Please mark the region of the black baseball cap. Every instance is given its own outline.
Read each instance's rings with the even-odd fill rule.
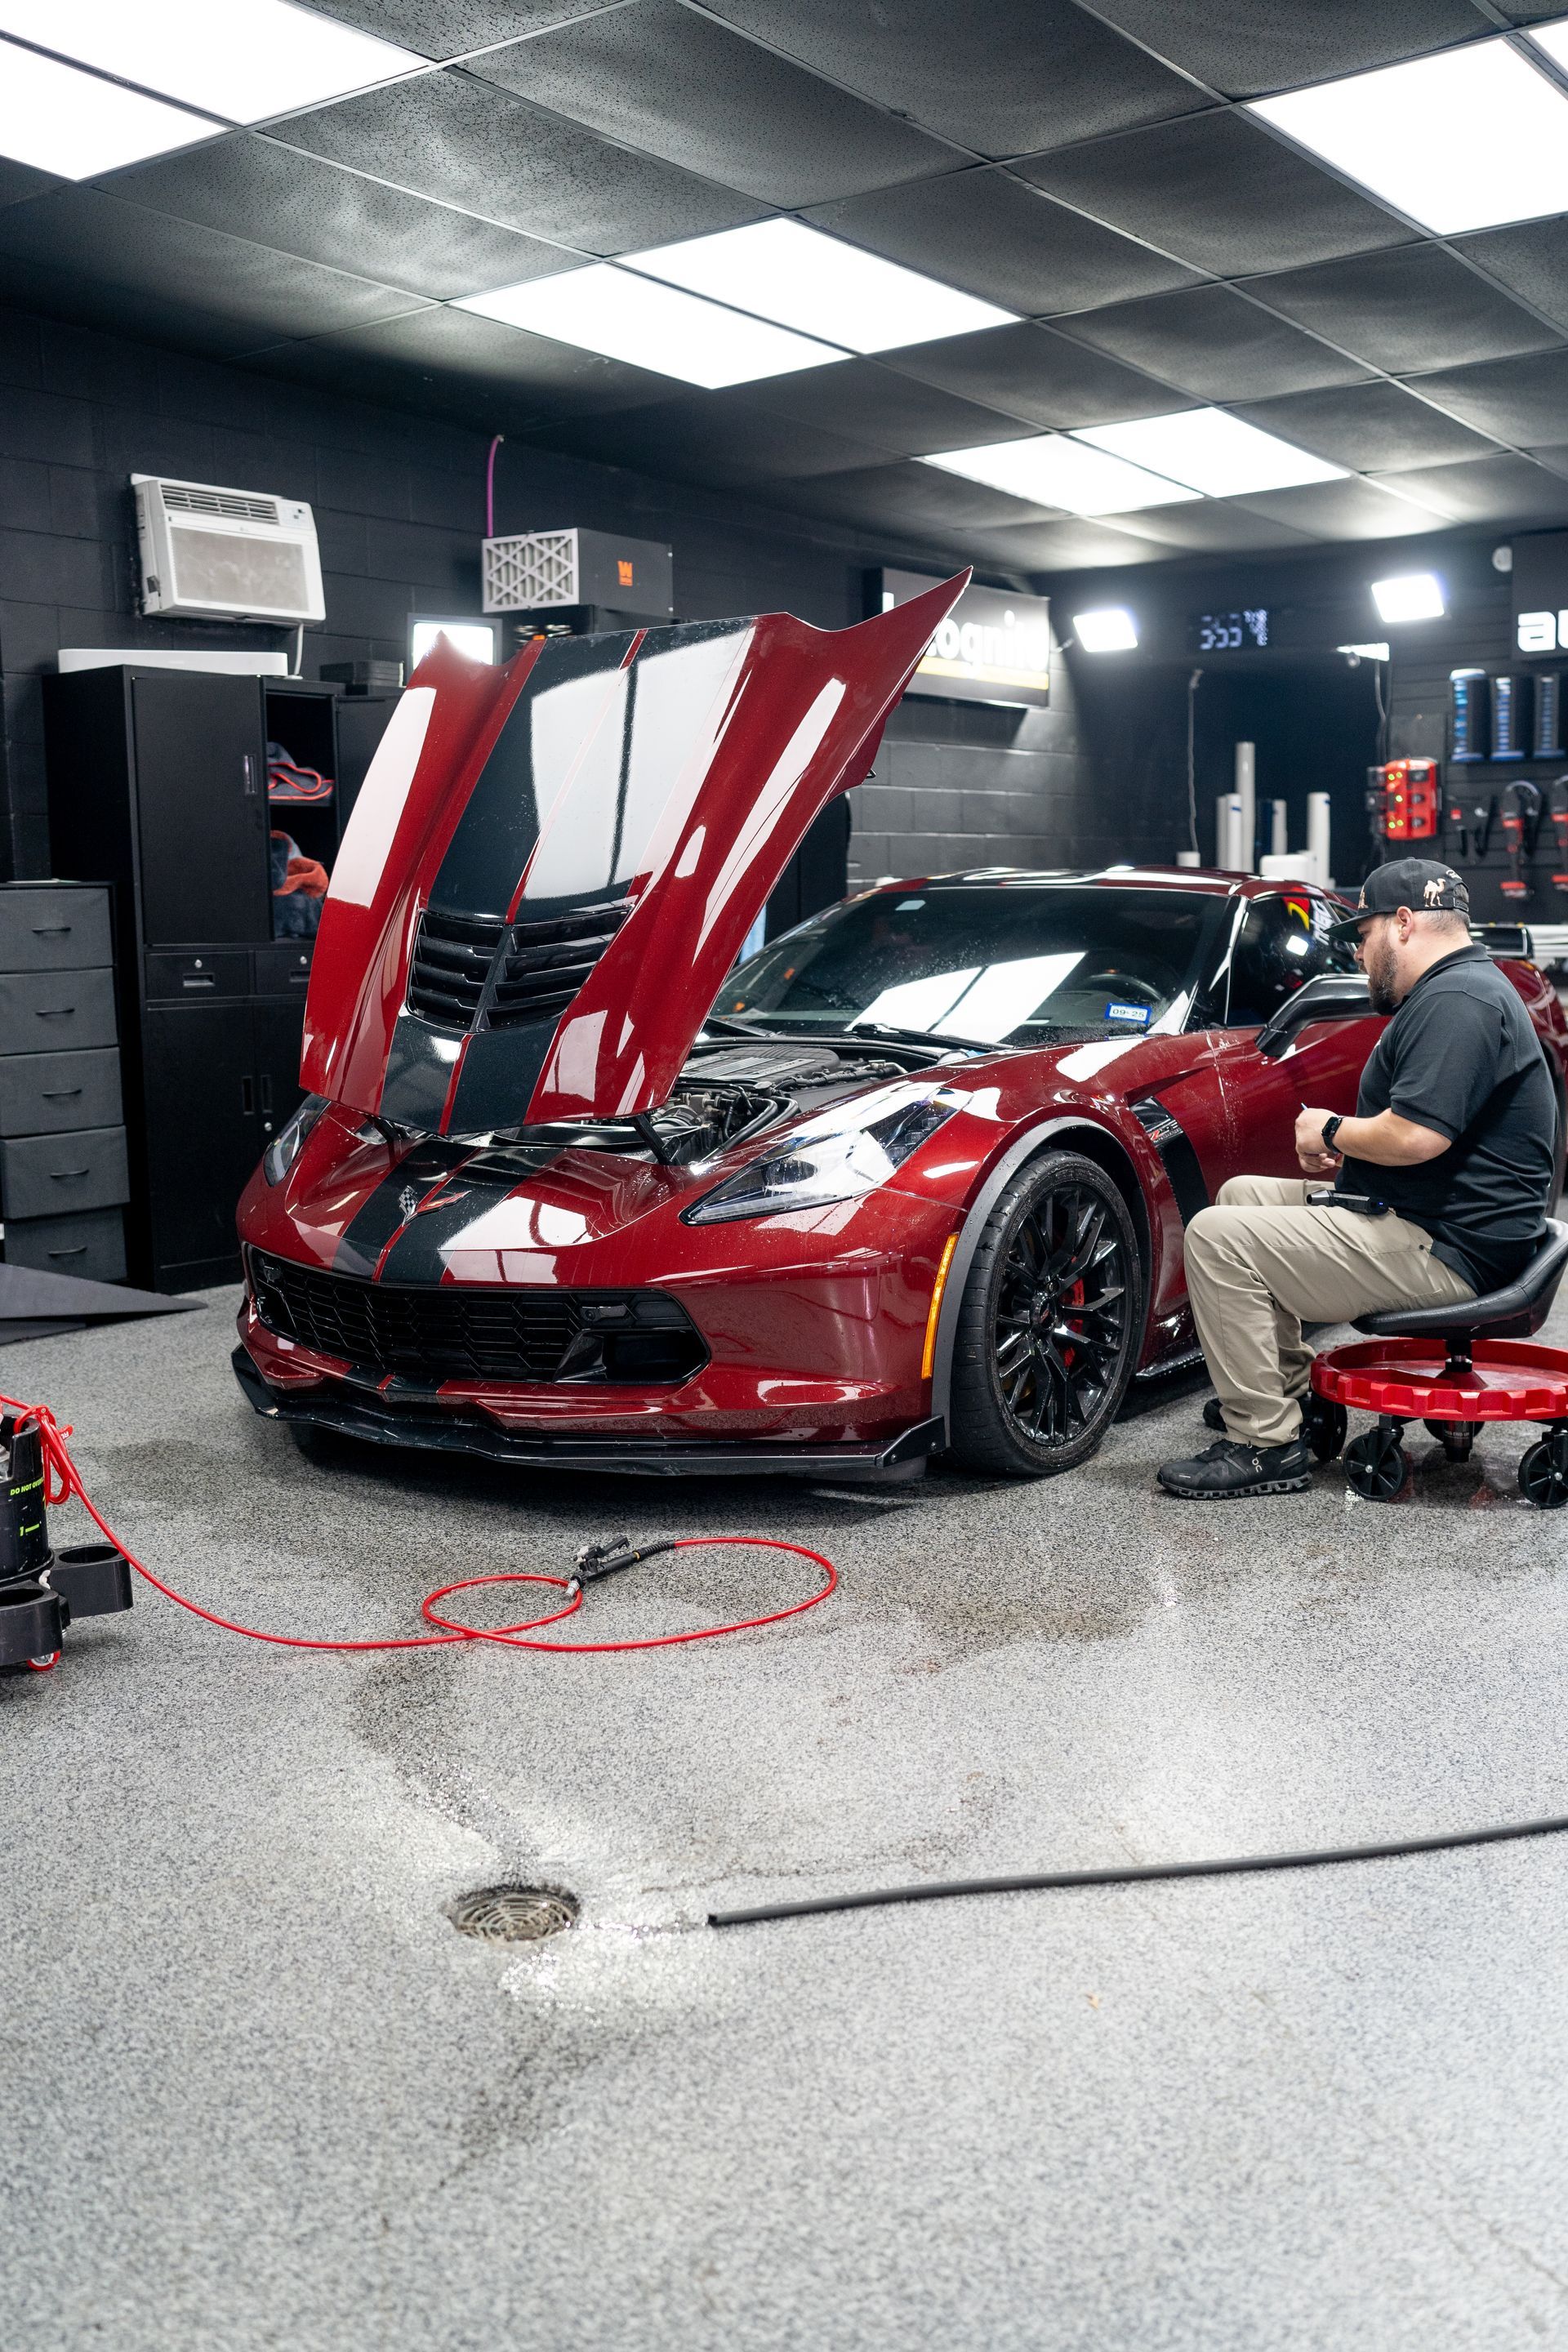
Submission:
[[[1357,939],[1363,923],[1371,916],[1391,914],[1405,907],[1415,912],[1455,912],[1468,919],[1469,902],[1467,886],[1456,870],[1436,860],[1409,856],[1374,867],[1363,882],[1356,914],[1331,927],[1330,935],[1336,939]]]

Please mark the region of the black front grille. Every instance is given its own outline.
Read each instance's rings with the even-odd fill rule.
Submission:
[[[661,1293],[380,1285],[303,1266],[260,1253],[251,1253],[250,1265],[258,1310],[264,1324],[304,1347],[362,1370],[428,1386],[451,1380],[538,1383],[562,1381],[664,1385],[687,1379],[707,1360],[704,1344],[678,1302]]]
[[[516,924],[498,975],[489,1015],[489,1026],[500,1026],[557,1014],[571,1003],[631,910],[629,900],[578,911],[552,921]]]
[[[499,919],[426,910],[417,927],[407,994],[408,1009],[443,1025],[468,1030],[477,1025],[497,1027],[556,1017],[569,1006],[630,911],[630,900],[620,900],[544,920],[507,925]]]
[[[445,1025],[468,1029],[478,1013],[489,969],[505,930],[504,924],[495,919],[450,916],[427,909],[421,917],[417,929],[407,994],[408,1008]]]

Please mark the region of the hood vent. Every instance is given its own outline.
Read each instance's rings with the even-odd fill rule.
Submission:
[[[410,973],[407,1009],[439,1025],[455,1029],[503,1028],[557,1017],[568,1008],[631,911],[631,899],[621,899],[544,920],[507,925],[494,919],[449,915],[427,909],[419,920]]]

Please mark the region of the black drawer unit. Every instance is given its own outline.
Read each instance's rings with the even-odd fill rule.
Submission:
[[[0,886],[0,1227],[5,1261],[44,1270],[119,1281],[126,1273],[123,1205],[130,1194],[109,893],[104,887],[50,881]]]
[[[279,833],[331,873],[342,814],[339,795],[316,803],[268,803],[268,744],[280,744],[295,763],[336,780],[340,772],[337,688],[279,677],[162,671],[126,666],[45,678],[44,703],[52,854],[63,867],[110,886],[129,1179],[126,1237],[130,1279],[168,1292],[237,1281],[240,1270],[234,1212],[264,1149],[300,1099],[298,1074],[312,940],[274,937],[270,836]],[[357,782],[377,727],[368,716],[358,724],[343,773]],[[39,903],[37,950],[58,912]],[[7,1137],[4,1092],[0,1088],[0,1140]],[[94,1123],[119,1125],[118,1108]]]

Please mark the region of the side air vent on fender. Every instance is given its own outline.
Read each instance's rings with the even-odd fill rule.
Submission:
[[[1154,1097],[1146,1097],[1129,1106],[1157,1150],[1167,1173],[1184,1227],[1211,1202],[1196,1151],[1178,1121],[1166,1107]]]

